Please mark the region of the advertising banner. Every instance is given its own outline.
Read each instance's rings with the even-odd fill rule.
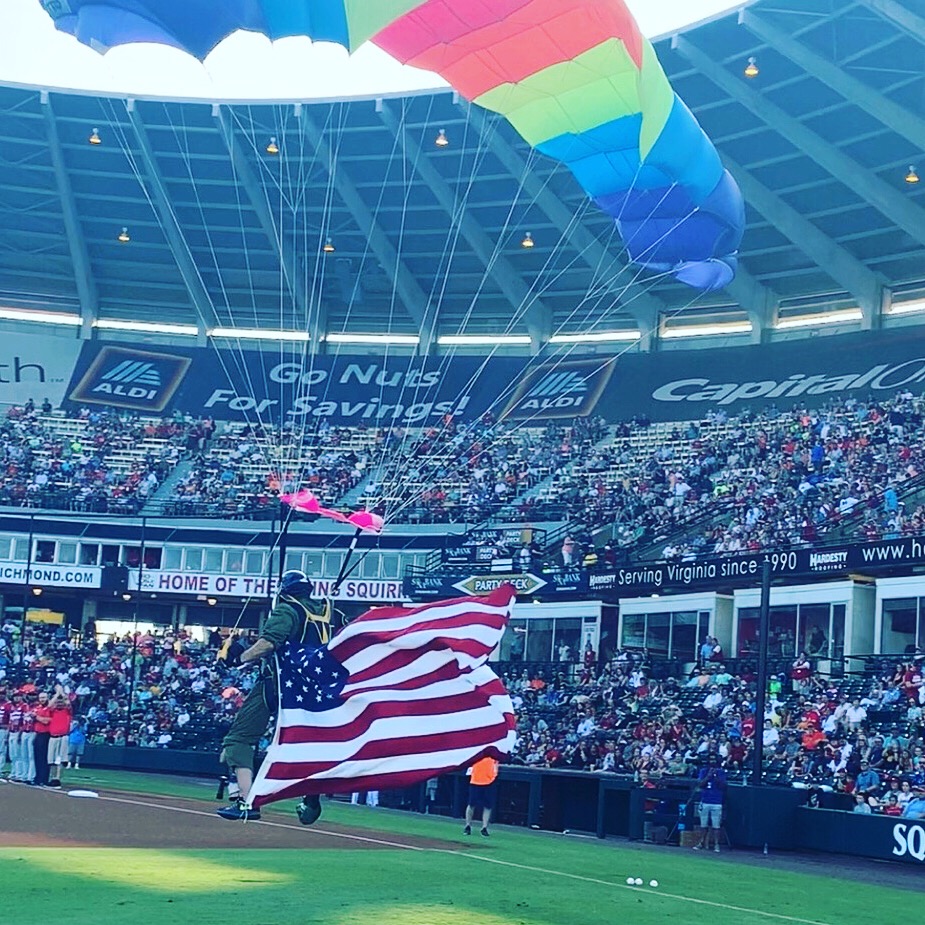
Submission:
[[[468,421],[487,412],[521,425],[599,414],[612,423],[644,416],[653,421],[699,420],[712,410],[733,415],[745,409],[784,408],[803,402],[813,405],[835,399],[889,398],[905,388],[920,393],[925,382],[925,343],[904,331],[885,331],[823,337],[776,344],[602,357],[535,358],[316,356],[214,347],[153,349],[86,343],[65,394],[72,405],[99,404],[156,414],[176,409],[221,420],[308,423],[325,420],[334,425],[425,425],[439,422],[448,413]],[[73,366],[74,356],[50,349],[37,355],[35,346],[6,346],[6,359],[0,358],[0,377],[16,381],[0,385],[35,395],[47,383],[48,389]]]
[[[101,587],[102,569],[97,566],[86,566],[48,565],[35,563],[28,571],[28,581],[26,564],[0,564],[0,584],[12,584],[46,588],[51,587],[72,589],[77,588],[97,589]]]
[[[31,399],[39,406],[46,397],[57,408],[63,400],[81,351],[81,341],[76,338],[71,339],[48,336],[39,336],[5,331],[0,339],[0,405],[21,405]]]
[[[236,575],[158,570],[144,570],[141,576],[141,590],[156,593],[211,597],[233,596],[238,597],[265,598],[276,593],[276,578]],[[406,600],[401,580],[349,579],[344,581],[333,599],[348,602],[387,603],[400,603]],[[334,584],[334,578],[313,578],[315,595],[322,598],[328,596]],[[128,576],[128,588],[132,591],[139,590],[139,574],[133,569]]]
[[[414,572],[405,577],[405,592],[413,601],[453,597],[460,591],[470,594],[483,594],[508,580],[524,595],[538,593],[544,600],[560,596],[602,598],[609,601],[655,594],[729,590],[738,587],[753,587],[760,583],[763,564],[766,554],[771,566],[772,579],[792,582],[858,573],[863,575],[908,574],[925,563],[925,537],[906,537],[890,541],[786,550],[769,553],[702,557],[670,562],[642,562],[618,567],[612,570],[536,570],[532,573],[508,575],[477,573],[473,567],[447,565],[427,572]]]

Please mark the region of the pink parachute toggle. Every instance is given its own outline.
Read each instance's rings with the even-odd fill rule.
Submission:
[[[369,511],[359,511],[347,515],[339,511],[322,507],[316,497],[307,488],[294,493],[282,494],[279,499],[284,503],[288,504],[295,510],[327,517],[338,522],[350,524],[358,529],[378,534],[384,530],[384,519],[380,516]]]

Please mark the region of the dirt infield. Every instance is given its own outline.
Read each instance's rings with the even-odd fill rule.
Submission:
[[[220,819],[208,805],[199,801],[99,790],[99,798],[73,798],[60,791],[12,785],[0,789],[0,847],[123,847],[165,849],[208,849],[212,848],[366,850],[400,849],[411,850],[431,848],[458,850],[459,846],[453,843],[404,835],[396,836],[359,828],[325,824],[323,819],[313,827],[303,827],[297,821],[275,813],[258,822],[231,822]]]

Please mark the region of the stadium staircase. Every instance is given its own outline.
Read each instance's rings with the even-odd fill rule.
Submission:
[[[175,500],[175,491],[178,485],[190,474],[193,464],[190,459],[182,459],[165,480],[160,484],[155,492],[149,498],[138,514],[145,516],[152,516],[165,513],[165,508],[168,501]]]

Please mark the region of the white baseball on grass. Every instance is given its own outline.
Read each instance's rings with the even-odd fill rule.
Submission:
[[[642,878],[640,878],[636,877],[634,881],[634,885],[638,886],[642,886],[643,882]]]
[[[626,884],[629,885],[633,885],[635,881],[634,882],[634,878],[630,877],[626,877]]]
[[[653,879],[649,881],[649,886],[653,888],[657,888],[659,884],[657,880]]]

